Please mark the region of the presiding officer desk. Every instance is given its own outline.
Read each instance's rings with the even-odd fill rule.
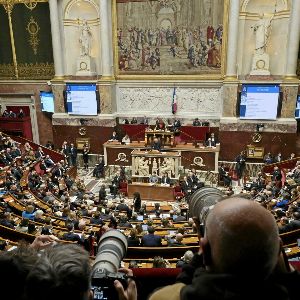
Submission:
[[[154,199],[158,201],[173,201],[175,200],[174,195],[174,188],[172,187],[159,184],[144,183],[136,182],[131,183],[133,184],[128,184],[128,196],[133,198],[133,193],[138,192],[140,193],[141,199],[146,200],[154,200]]]

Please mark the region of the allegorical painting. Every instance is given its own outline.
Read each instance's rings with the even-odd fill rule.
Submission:
[[[221,70],[222,56],[223,24],[224,4],[224,0],[117,0],[117,32],[118,62],[119,74],[174,75],[220,74]]]

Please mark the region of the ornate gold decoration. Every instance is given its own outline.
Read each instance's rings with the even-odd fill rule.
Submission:
[[[255,143],[259,143],[262,139],[262,135],[259,133],[254,133],[252,136],[252,141]]]
[[[16,79],[18,79],[18,67],[16,55],[16,51],[15,46],[13,29],[12,24],[11,15],[15,2],[14,0],[5,0],[0,2],[4,7],[8,15],[9,27],[11,44],[13,60],[15,74]]]
[[[195,157],[194,157],[192,166],[196,166],[195,165],[200,167],[205,166],[203,163],[203,158],[199,156]]]
[[[125,153],[118,153],[118,156],[116,160],[114,161],[124,162],[128,162],[127,157]]]
[[[85,127],[81,127],[80,129],[79,127],[79,133],[81,136],[85,136],[87,132],[87,131]]]
[[[34,63],[28,63],[20,64],[18,65],[19,69],[19,78],[22,79],[51,79],[54,75],[55,74],[54,69],[54,63],[50,63],[46,62],[48,63],[38,63],[32,64]]]
[[[4,79],[13,79],[15,77],[14,66],[13,64],[0,64],[0,78],[2,79],[6,78]]]
[[[29,1],[24,3],[25,6],[32,11],[37,5],[37,2],[29,0]]]
[[[26,29],[30,35],[29,42],[32,48],[35,55],[37,54],[37,51],[40,40],[38,38],[38,34],[40,30],[40,28],[38,24],[32,16],[31,16],[30,20],[27,25]]]

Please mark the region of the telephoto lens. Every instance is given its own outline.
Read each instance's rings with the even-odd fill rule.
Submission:
[[[128,245],[126,236],[118,230],[110,230],[103,234],[99,242],[98,253],[95,259],[94,265],[93,265],[91,282],[93,294],[93,299],[97,299],[110,300],[118,299],[118,296],[114,286],[114,280],[119,280],[123,285],[125,290],[127,286],[127,276],[123,273],[118,272],[119,267],[122,260],[125,257]]]
[[[224,195],[223,194],[219,189],[211,187],[205,187],[198,190],[192,194],[190,199],[189,206],[189,216],[193,218],[198,218],[200,222],[200,232],[201,236],[204,236],[205,221],[209,213],[216,203],[220,202],[224,199]]]

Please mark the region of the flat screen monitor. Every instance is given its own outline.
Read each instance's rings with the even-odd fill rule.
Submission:
[[[44,112],[49,112],[54,113],[54,96],[52,92],[46,92],[42,91],[40,92],[41,106],[41,110]]]
[[[275,84],[264,84],[256,85],[244,84],[242,87],[240,103],[240,119],[266,120],[276,120],[277,116],[280,91],[279,85]]]
[[[66,95],[66,105],[68,113],[74,115],[97,115],[97,101],[96,84],[67,84]]]
[[[296,119],[300,119],[300,95],[297,96],[296,106],[295,113],[295,117]]]

